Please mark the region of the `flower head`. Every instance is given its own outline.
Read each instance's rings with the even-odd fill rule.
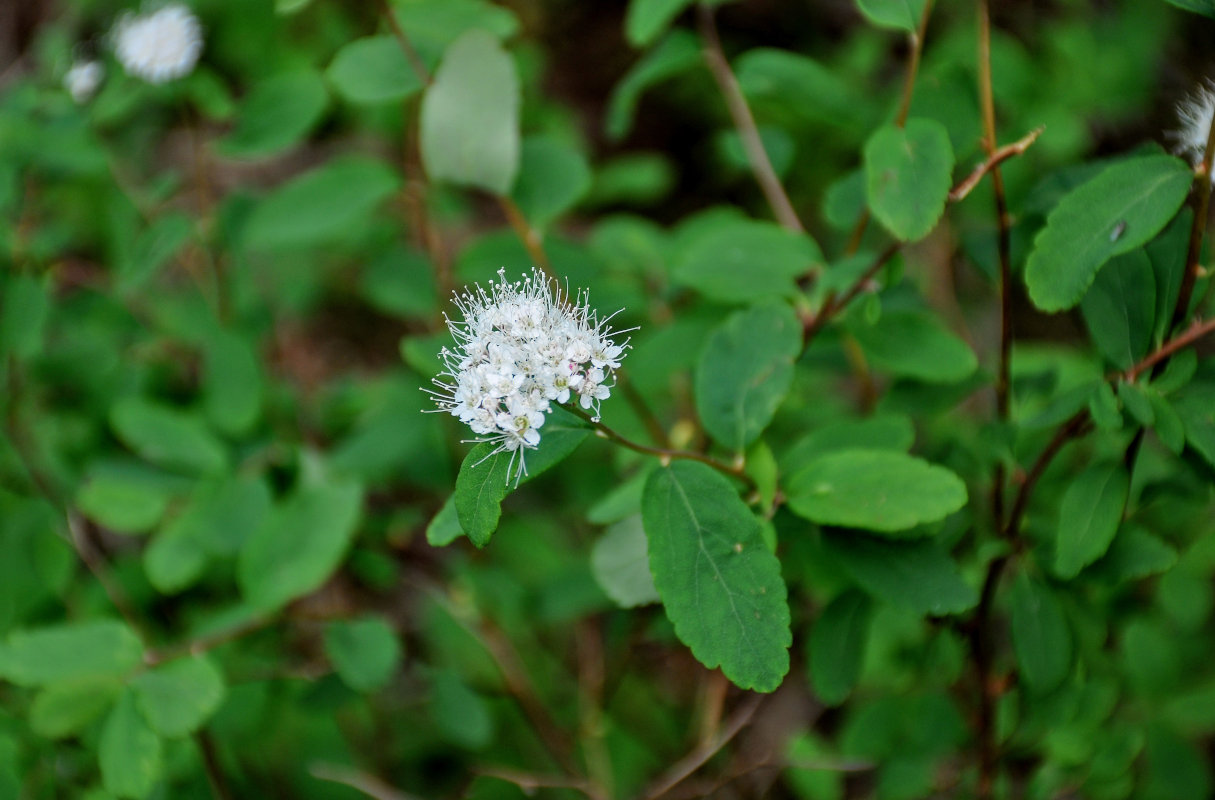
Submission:
[[[193,70],[203,47],[202,28],[196,16],[184,5],[173,3],[141,15],[125,14],[119,18],[112,32],[116,57],[128,73],[150,83],[159,84],[185,76]]]
[[[499,270],[499,281],[490,281],[488,291],[478,284],[454,297],[461,318],[446,320],[456,344],[455,350],[446,348],[439,353],[446,369],[433,381],[439,390],[431,392],[440,408],[469,425],[480,441],[498,444],[493,453],[506,452],[519,455],[516,483],[525,472],[524,450],[538,447],[544,422],[552,402],[565,403],[576,397],[580,406],[598,415],[599,403],[610,396],[613,374],[628,348],[628,340],[615,344],[609,318],[599,319],[584,290],[572,298],[554,282],[536,270],[514,282],[507,282],[504,270]]]
[[[85,103],[92,97],[99,87],[104,77],[105,71],[101,63],[95,60],[75,61],[64,77],[64,86],[77,104]]]
[[[1169,136],[1175,141],[1175,151],[1189,159],[1190,163],[1196,167],[1202,162],[1215,113],[1215,83],[1207,81],[1194,92],[1178,104],[1178,111],[1180,126],[1178,130],[1169,132]]]

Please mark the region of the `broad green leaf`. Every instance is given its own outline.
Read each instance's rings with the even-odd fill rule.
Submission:
[[[1200,750],[1192,740],[1183,737],[1162,723],[1152,723],[1148,728],[1148,735],[1143,768],[1143,776],[1139,783],[1143,788],[1137,795],[1145,800],[1173,800],[1177,798],[1198,798],[1211,796],[1213,783],[1209,758],[1205,751]],[[1186,0],[1188,5],[1195,5],[1198,0]],[[1175,4],[1180,0],[1169,0]],[[1208,13],[1213,19],[1215,13]]]
[[[49,279],[36,277],[32,275],[10,273],[7,280],[0,287],[3,291],[3,297],[0,301],[0,355],[13,355],[19,358],[27,358],[35,354],[41,347],[45,328],[51,305]]]
[[[599,585],[613,602],[623,608],[631,608],[656,602],[660,600],[649,566],[647,552],[647,540],[640,515],[635,514],[610,526],[592,547],[590,560],[592,574]]]
[[[251,213],[244,231],[244,245],[251,250],[268,251],[309,248],[341,240],[357,224],[372,214],[381,202],[398,190],[400,178],[394,170],[382,162],[361,156],[349,156],[321,165],[279,186],[258,204]]]
[[[221,433],[231,436],[238,436],[248,433],[260,417],[264,382],[257,353],[249,339],[233,331],[220,329],[208,335],[204,342],[204,360],[203,409],[210,423]]]
[[[378,104],[401,101],[413,95],[423,87],[415,70],[410,65],[399,42],[393,35],[381,35],[357,39],[343,46],[336,54],[325,73],[325,77],[338,94],[348,101],[357,104]]]
[[[401,660],[401,643],[396,633],[386,620],[379,617],[367,617],[362,619],[333,621],[326,626],[324,636],[325,651],[338,674],[348,686],[358,692],[372,692],[387,685],[398,668]]]
[[[1169,400],[1154,388],[1150,387],[1144,390],[1151,406],[1152,414],[1154,419],[1153,428],[1158,438],[1175,454],[1180,455],[1185,445],[1185,431],[1182,419]]]
[[[530,224],[537,228],[544,228],[584,197],[591,185],[591,171],[584,155],[557,138],[549,136],[529,136],[522,141],[521,164],[511,195]]]
[[[520,89],[513,59],[492,35],[482,30],[473,30],[463,35],[449,46],[432,83],[425,92],[420,114],[420,141],[423,163],[430,178],[480,188],[498,195],[508,195],[519,168],[520,154],[519,112]]]
[[[1120,369],[1127,369],[1146,354],[1154,330],[1156,301],[1156,284],[1152,264],[1143,250],[1136,250],[1112,259],[1097,274],[1093,284],[1082,298],[1081,309],[1091,337],[1099,352],[1112,364]]]
[[[155,732],[166,737],[182,737],[199,729],[219,707],[226,693],[225,681],[221,673],[206,656],[184,658],[166,663],[140,675],[131,684],[137,707]]]
[[[1118,400],[1109,382],[1101,381],[1092,390],[1088,403],[1088,409],[1097,427],[1103,430],[1120,430],[1123,424],[1123,420]]]
[[[789,475],[796,473],[816,459],[830,452],[845,450],[887,450],[906,452],[912,447],[915,439],[915,431],[911,419],[903,415],[886,413],[859,420],[836,420],[798,440],[783,453],[779,460],[782,474]]]
[[[34,732],[51,739],[58,739],[78,733],[107,709],[122,690],[122,683],[114,679],[93,679],[55,683],[43,689],[35,696],[29,711],[29,723]]]
[[[641,48],[649,45],[670,26],[671,22],[686,8],[692,5],[695,0],[630,0],[625,20],[625,33],[627,41],[634,47]]]
[[[1085,566],[1103,555],[1107,550],[1117,531],[1126,504],[1129,488],[1129,479],[1123,465],[1111,463],[1091,465],[1073,480],[1064,494],[1059,515],[1059,526],[1056,542],[1055,573],[1064,578],[1074,577]]]
[[[180,513],[166,527],[166,532],[173,531],[195,542],[210,556],[227,557],[236,554],[245,542],[261,525],[271,507],[272,501],[270,489],[261,477],[229,476],[199,484]]]
[[[1,649],[0,672],[10,682],[24,686],[39,686],[92,679],[124,677],[142,663],[144,649],[139,639],[126,624],[115,620],[98,620],[89,622],[65,623],[34,629],[13,631]]]
[[[157,525],[167,510],[171,495],[161,486],[135,476],[103,474],[91,477],[80,489],[75,500],[77,506],[85,516],[104,527],[115,532],[130,534],[146,533]]]
[[[1012,584],[1009,597],[1013,646],[1022,678],[1033,692],[1041,694],[1049,692],[1063,682],[1069,673],[1072,665],[1072,636],[1062,609],[1051,588],[1022,572],[1017,575]]]
[[[1046,225],[1037,236],[1026,266],[1025,278],[1031,300],[1041,310],[1052,312],[1070,308],[1080,301],[1100,268],[1112,257],[1137,249],[1153,238],[1172,218],[1186,198],[1192,179],[1192,171],[1185,163],[1171,156],[1150,155],[1128,159],[1109,167],[1063,197],[1048,217]]]
[[[632,127],[638,103],[642,94],[650,87],[673,77],[701,63],[701,57],[697,37],[685,31],[674,31],[659,44],[634,64],[615,87],[610,95],[605,122],[605,130],[608,138],[613,141],[621,140]]]
[[[868,202],[875,217],[895,236],[904,241],[915,241],[928,234],[943,214],[951,183],[954,155],[947,131],[938,121],[911,117],[903,128],[888,124],[875,132],[866,143],[863,154]]]
[[[434,271],[428,259],[417,251],[400,246],[392,248],[367,263],[363,271],[360,289],[365,300],[384,313],[405,318],[424,317],[438,306],[438,293]]]
[[[514,36],[521,27],[518,17],[508,8],[488,0],[390,0],[399,23],[409,39],[429,66],[433,66],[448,47],[461,36],[474,29],[488,32],[499,40],[505,40]]]
[[[200,542],[196,540],[188,527],[178,524],[171,524],[156,533],[143,553],[144,570],[150,584],[163,594],[173,594],[191,586],[203,573],[211,557]]]
[[[158,217],[136,238],[127,257],[120,257],[115,264],[114,287],[119,294],[126,294],[141,288],[174,258],[195,231],[195,221],[185,213],[169,212]]]
[[[1166,228],[1144,248],[1153,269],[1154,277],[1156,306],[1154,315],[1155,321],[1153,341],[1160,341],[1166,338],[1174,309],[1176,305],[1185,271],[1193,212],[1189,207],[1183,206]]]
[[[162,742],[138,711],[133,690],[128,689],[120,697],[104,723],[98,745],[100,769],[104,786],[114,797],[144,800],[162,775]]]
[[[589,428],[581,419],[556,406],[541,429],[541,441],[537,448],[513,453],[495,452],[497,445],[492,442],[482,443],[473,448],[465,458],[459,470],[454,497],[459,523],[470,540],[478,547],[485,547],[497,527],[501,512],[501,502],[518,483],[526,482],[558,463],[574,451],[590,433]],[[520,458],[525,459],[526,472],[520,477],[517,473]]]
[[[877,367],[895,374],[927,382],[953,383],[968,377],[976,370],[978,363],[975,354],[967,344],[943,326],[936,316],[924,312],[908,311],[892,311],[881,315],[875,325],[859,321],[849,325],[849,330],[855,337],[869,360]]]
[[[872,24],[882,27],[912,32],[916,31],[924,10],[925,0],[856,0],[858,9]]]
[[[1117,386],[1117,395],[1130,415],[1141,425],[1149,428],[1155,424],[1155,416],[1152,403],[1144,388],[1137,384],[1120,381]]]
[[[447,498],[440,510],[432,519],[426,529],[427,542],[432,546],[437,547],[446,546],[464,533],[458,519],[453,494]]]
[[[654,471],[647,482],[641,507],[649,549],[650,566],[659,595],[681,641],[688,645],[695,657],[710,669],[720,666],[726,677],[742,688],[763,692],[775,691],[789,668],[790,615],[779,561],[762,540],[759,523],[726,479],[703,463],[680,461]]]
[[[271,512],[268,518],[246,541],[239,554],[237,574],[242,593],[249,604],[264,609],[272,609],[313,591],[321,586],[339,565],[358,524],[362,502],[362,487],[352,483],[334,483],[326,485],[299,487],[292,496]]]
[[[1178,8],[1202,15],[1215,20],[1215,0],[1167,0],[1165,1]]]
[[[668,195],[676,184],[676,173],[670,158],[663,153],[630,151],[596,164],[591,188],[582,202],[584,206],[597,207],[619,205],[652,205]]]
[[[438,731],[444,739],[463,748],[478,750],[485,748],[493,740],[494,718],[485,700],[465,683],[454,669],[443,669],[435,673],[430,692],[431,715]]]
[[[755,440],[768,425],[788,391],[793,375],[793,365],[801,350],[801,324],[791,308],[784,304],[764,304],[734,313],[712,332],[702,351],[696,371],[695,393],[697,410],[705,429],[717,442],[734,452],[741,452]]]
[[[1173,405],[1183,423],[1187,443],[1211,465],[1215,467],[1215,386],[1208,384],[1191,383],[1175,396]]]
[[[773,223],[750,220],[736,220],[707,229],[695,236],[679,254],[673,267],[673,279],[711,299],[734,304],[774,297],[793,297],[797,295],[796,279],[822,267],[822,256],[817,244],[808,236],[786,230]]]
[[[897,607],[905,607],[918,613],[939,616],[966,611],[978,603],[978,595],[974,588],[964,581],[952,559],[930,541],[894,541],[848,532],[828,533],[823,534],[823,547],[865,591]]]
[[[241,104],[234,130],[217,144],[219,152],[227,157],[244,158],[263,157],[281,151],[303,140],[320,120],[328,105],[328,93],[320,74],[313,70],[307,69],[283,73],[266,79],[255,86]]]
[[[816,694],[823,703],[829,706],[839,705],[849,696],[859,676],[869,632],[872,604],[868,594],[855,590],[848,590],[838,596],[824,609],[812,626],[808,646],[808,657],[810,680]]]
[[[1165,625],[1163,621],[1148,617],[1139,617],[1132,620],[1123,628],[1119,663],[1135,693],[1159,697],[1174,692],[1182,680],[1183,670],[1178,638],[1175,629]]]
[[[884,533],[896,533],[924,523],[937,521],[962,508],[968,499],[965,485],[955,474],[944,468],[900,452],[876,450],[845,450],[823,455],[789,478],[785,487],[790,509],[799,515],[819,524],[858,528]]]
[[[742,54],[736,61],[735,69],[742,92],[763,118],[803,125],[807,122],[841,128],[858,133],[871,127],[875,123],[874,106],[841,76],[841,70],[835,70],[808,57],[779,48],[755,48]]]
[[[110,423],[120,440],[147,461],[166,468],[196,474],[213,474],[227,467],[227,453],[223,445],[210,431],[198,415],[157,402],[133,396],[118,400],[110,409]]]

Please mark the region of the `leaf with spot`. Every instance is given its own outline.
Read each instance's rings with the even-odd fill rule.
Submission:
[[[725,676],[742,688],[765,692],[775,690],[789,669],[790,615],[779,561],[763,542],[760,525],[727,479],[706,465],[689,461],[678,461],[652,472],[646,484],[642,502],[643,523],[649,546],[649,559],[655,585],[677,634],[699,661],[711,669],[720,666]]]
[[[877,130],[865,144],[863,156],[869,206],[877,220],[896,237],[904,241],[915,241],[928,234],[943,214],[951,183],[954,155],[947,131],[938,121],[922,118],[911,118],[902,128],[889,124]]]

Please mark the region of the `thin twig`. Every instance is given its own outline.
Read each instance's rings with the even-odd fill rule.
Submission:
[[[505,767],[483,766],[475,769],[476,774],[505,781],[513,784],[529,795],[534,794],[538,789],[549,788],[568,789],[580,792],[592,798],[604,798],[593,785],[586,780],[564,776],[552,776],[532,773]]]
[[[1212,168],[1215,163],[1215,118],[1210,127],[1202,161],[1195,170],[1195,182],[1194,213],[1188,243],[1185,269],[1177,298],[1166,334],[1177,328],[1184,320],[1189,308],[1194,286],[1201,269],[1199,262],[1202,241],[1206,226],[1212,187],[1211,182]]]
[[[589,785],[604,797],[612,797],[614,793],[611,755],[605,739],[604,704],[605,667],[602,633],[595,619],[588,619],[579,624],[575,631],[578,668],[579,732],[581,747],[589,776]]]
[[[422,800],[416,796],[408,794],[394,788],[378,777],[352,769],[330,764],[321,763],[312,765],[308,772],[317,779],[348,786],[376,800]]]
[[[1196,318],[1188,329],[1165,343],[1159,348],[1131,367],[1124,373],[1124,377],[1127,382],[1134,382],[1145,371],[1165,361],[1203,337],[1215,330],[1215,318],[1204,322]]]
[[[1019,534],[1020,522],[1027,508],[1030,497],[1038,481],[1047,467],[1065,444],[1087,432],[1090,422],[1089,412],[1085,409],[1075,414],[1060,426],[1046,447],[1036,460],[1020,486],[1003,531],[1004,538],[1010,541],[1015,540]]]
[[[149,666],[153,666],[189,656],[197,656],[273,624],[277,619],[273,615],[256,617],[239,624],[203,635],[191,640],[167,647],[146,651],[143,663]]]
[[[615,372],[617,384],[626,400],[642,422],[651,438],[658,447],[670,448],[669,438],[659,419],[655,415],[646,402],[644,398],[622,370]]]
[[[380,0],[381,9],[411,68],[423,86],[429,85],[433,80],[425,64],[400,25],[392,8],[389,0]]]
[[[213,737],[207,730],[203,729],[194,733],[193,738],[198,748],[208,784],[214,800],[234,800],[234,796],[228,785]]]
[[[529,223],[519,207],[512,198],[506,195],[494,195],[507,218],[512,228],[526,249],[533,264],[551,279],[557,279],[552,270],[551,264],[544,249],[540,235]]]
[[[669,768],[644,794],[645,800],[655,800],[665,794],[681,782],[696,772],[737,735],[750,721],[765,698],[761,694],[749,698],[728,718],[718,733],[708,741],[699,745]]]
[[[677,450],[650,446],[635,442],[620,434],[572,403],[567,408],[590,423],[599,437],[612,441],[636,452],[659,457],[665,463],[678,459],[697,461],[729,476],[744,482],[749,490],[754,490],[756,487],[753,479],[745,473],[743,465],[731,465],[699,452]]]
[[[752,172],[778,223],[786,229],[803,234],[805,230],[778,176],[765,149],[754,118],[723,50],[714,17],[715,7],[702,1],[698,6],[698,28],[701,35],[703,57],[723,96],[730,116],[739,135],[741,144]]]
[[[993,182],[1000,181],[1001,190],[998,197],[998,205],[1003,206],[1002,180],[1000,180],[998,167],[1001,163],[1014,156],[1021,155],[1034,143],[1044,130],[1044,126],[1040,126],[1015,142],[989,151],[986,159],[975,167],[969,175],[950,190],[948,198],[951,202],[957,202],[965,198],[988,172],[993,174]],[[1010,221],[1005,210],[1002,218],[1004,222],[1001,229],[1006,230]],[[986,137],[984,141],[986,147]]]
[[[838,298],[832,293],[827,295],[821,310],[803,324],[803,350],[814,337],[829,321],[847,306],[856,297],[867,288],[877,274],[901,248],[902,242],[892,242],[874,260],[861,276],[856,279]]]
[[[992,797],[1000,758],[999,747],[995,737],[996,721],[996,708],[1001,689],[992,678],[992,651],[990,618],[997,589],[1009,556],[1001,555],[989,562],[980,597],[969,631],[969,642],[978,682],[979,700],[978,724],[979,778],[976,795],[981,800],[988,800]]]

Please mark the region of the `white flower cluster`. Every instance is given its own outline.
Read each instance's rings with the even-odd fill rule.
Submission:
[[[125,14],[118,19],[111,34],[117,59],[128,73],[149,83],[160,84],[188,75],[193,69],[203,49],[202,27],[197,17],[184,5],[173,3],[141,15]]]
[[[505,451],[520,455],[515,481],[525,472],[523,449],[538,447],[541,430],[552,402],[565,403],[576,397],[582,409],[593,409],[597,419],[600,402],[611,394],[613,371],[619,367],[629,341],[616,344],[611,337],[618,334],[590,308],[585,289],[572,299],[547,277],[535,270],[513,283],[506,280],[504,270],[499,270],[499,282],[490,281],[488,292],[479,285],[454,298],[463,318],[446,322],[458,345],[455,350],[444,348],[439,354],[447,369],[433,381],[440,391],[432,392],[439,407],[469,425],[481,442],[497,442],[495,453]]]
[[[82,104],[91,99],[100,86],[105,74],[104,66],[98,61],[94,60],[79,60],[74,62],[64,77],[64,85],[74,101],[78,104]]]
[[[1176,152],[1187,157],[1192,165],[1196,167],[1202,162],[1215,113],[1215,83],[1208,81],[1204,84],[1199,86],[1193,94],[1178,104],[1178,113],[1180,120],[1180,129],[1169,133],[1170,137],[1176,142]]]

